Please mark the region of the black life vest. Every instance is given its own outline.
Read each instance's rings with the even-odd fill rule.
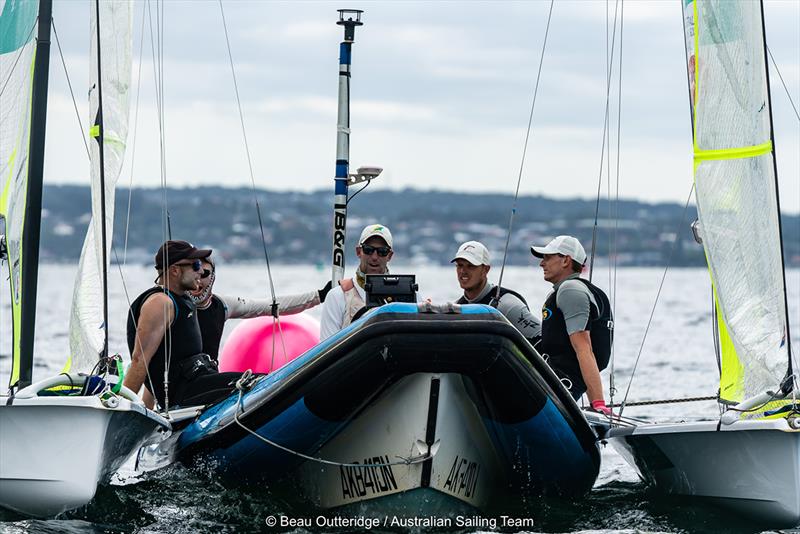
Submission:
[[[161,406],[165,406],[164,375],[166,346],[170,347],[171,360],[169,372],[170,394],[170,405],[175,405],[179,399],[184,381],[181,372],[181,362],[202,352],[202,340],[195,306],[189,297],[178,295],[170,291],[166,291],[175,305],[175,316],[172,324],[168,326],[164,338],[156,350],[148,365],[149,380],[145,379],[145,387],[150,390]],[[136,327],[144,301],[153,294],[164,291],[163,287],[155,286],[138,296],[130,307],[127,324],[127,339],[130,352],[133,353],[136,336]]]
[[[455,302],[458,304],[480,304],[489,305],[496,308],[498,307],[499,300],[506,294],[511,294],[518,298],[525,306],[526,308],[530,309],[524,297],[515,291],[501,286],[499,297],[495,301],[495,297],[497,294],[497,285],[495,287],[480,299],[476,301],[468,301],[464,295]],[[536,347],[539,342],[540,338],[538,335],[533,337],[525,337],[534,347]],[[513,323],[514,319],[508,318]]]
[[[482,298],[476,301],[468,301],[464,295],[455,302],[458,304],[480,304],[491,305],[496,308],[498,303],[492,301],[497,293],[497,285]],[[510,289],[504,287],[500,287],[500,294],[498,300],[502,298],[503,295],[510,293],[518,298],[528,307],[528,305],[524,297],[518,293]]]
[[[538,348],[540,353],[547,356],[547,362],[559,377],[569,379],[572,384],[570,389],[574,396],[582,394],[586,391],[586,385],[583,379],[578,360],[567,333],[566,324],[562,311],[557,307],[557,289],[547,299],[542,310],[542,340]],[[613,338],[613,317],[609,300],[605,293],[585,279],[575,278],[587,286],[597,302],[597,307],[590,302],[590,314],[587,329],[590,333],[592,348],[598,367],[601,371],[607,367],[610,357]]]
[[[208,354],[214,361],[218,360],[219,349],[226,319],[225,305],[218,296],[212,295],[210,304],[207,308],[197,309],[197,314],[202,340],[202,352]]]

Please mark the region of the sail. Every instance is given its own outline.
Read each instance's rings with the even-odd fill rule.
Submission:
[[[0,0],[0,182],[3,188],[0,197],[0,212],[5,222],[5,237],[8,251],[9,281],[12,297],[13,336],[11,384],[16,384],[20,375],[20,360],[22,297],[22,265],[24,260],[22,250],[24,225],[23,220],[27,198],[29,150],[31,123],[32,90],[36,49],[36,26],[39,4],[37,0]]]
[[[91,371],[103,350],[105,341],[103,274],[108,265],[103,266],[101,197],[98,113],[99,107],[97,84],[98,61],[96,3],[91,1],[91,41],[90,130],[91,183],[92,197],[92,217],[84,243],[74,287],[70,324],[70,359],[65,367],[74,371]],[[99,1],[101,55],[101,73],[104,165],[107,249],[106,258],[110,258],[114,216],[115,188],[124,159],[128,129],[129,91],[131,79],[132,19],[132,3],[126,0]]]
[[[735,402],[777,388],[787,372],[789,363],[778,206],[771,136],[770,109],[766,69],[761,3],[750,0],[687,0],[683,8],[686,20],[690,86],[694,113],[694,177],[703,244],[712,281],[717,311],[721,357],[720,399]]]

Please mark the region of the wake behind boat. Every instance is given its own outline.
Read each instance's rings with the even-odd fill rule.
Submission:
[[[175,445],[175,457],[186,462],[198,459],[229,480],[268,483],[271,490],[294,494],[301,503],[329,510],[368,502],[371,511],[390,510],[410,514],[451,513],[460,506],[483,512],[532,506],[540,495],[575,496],[588,492],[597,477],[600,460],[596,437],[566,389],[522,335],[495,309],[480,305],[448,305],[441,311],[432,306],[396,303],[383,306],[270,375],[256,380],[205,412],[183,430]]]

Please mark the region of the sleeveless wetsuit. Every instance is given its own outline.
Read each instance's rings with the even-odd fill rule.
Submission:
[[[159,292],[164,292],[171,298],[175,314],[172,324],[168,326],[164,338],[156,350],[148,365],[149,380],[145,380],[145,385],[151,392],[161,406],[165,406],[164,376],[166,347],[170,347],[171,360],[168,377],[170,385],[169,389],[170,405],[176,404],[185,384],[181,374],[181,362],[197,354],[202,352],[202,340],[194,304],[189,297],[178,295],[159,286],[155,286],[141,294],[131,305],[128,316],[127,327],[127,338],[129,349],[132,355],[135,343],[136,329],[142,306],[146,299]]]

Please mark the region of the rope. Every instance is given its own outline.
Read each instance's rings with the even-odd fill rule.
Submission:
[[[672,244],[665,268],[659,285],[654,303],[650,313],[646,327],[631,374],[623,401],[620,405],[620,415],[622,415],[627,400],[643,349],[655,312],[671,261],[679,239],[677,237]],[[691,198],[694,191],[694,183],[693,183],[686,201],[680,223],[679,230],[685,223],[686,215]]]
[[[245,125],[240,97],[230,43],[229,36],[222,0],[219,0],[220,11],[221,13],[229,61],[234,87],[240,122],[246,155],[251,181],[252,189],[262,241],[262,245],[266,262],[269,285],[273,303],[276,303],[276,298],[273,280],[271,272],[260,205],[257,194],[256,189],[253,167]]]
[[[73,106],[78,122],[79,127],[88,158],[91,158],[89,149],[84,130],[78,109],[72,86],[63,54],[59,39],[57,33],[54,20],[52,20],[52,27],[59,54],[72,100]]]
[[[617,404],[609,404],[608,407],[621,407],[623,408],[627,406],[643,406],[656,405],[671,404],[702,401],[718,400],[718,396],[705,396],[701,397],[693,397],[674,399],[664,399],[647,401],[625,402]]]
[[[767,51],[771,60],[785,91],[788,98],[797,118],[800,122],[800,116],[787,86],[783,78],[776,62],[769,47],[767,47]]]
[[[500,274],[497,286],[497,293],[495,299],[499,300],[501,288],[513,224],[514,216],[516,212],[520,186],[523,173],[529,140],[532,128],[532,123],[543,63],[549,31],[554,1],[555,0],[551,0],[540,58],[532,101],[527,129],[524,143],[516,188],[511,210],[506,240]]]
[[[607,75],[607,81],[606,100],[601,148],[601,158],[599,168],[598,185],[596,197],[595,218],[593,227],[592,242],[589,263],[589,281],[592,282],[594,260],[596,249],[596,240],[600,200],[600,195],[603,171],[603,165],[605,160],[606,146],[609,119],[610,97],[611,78],[613,67],[613,63],[614,47],[616,39],[617,3],[615,3],[615,13],[612,33],[611,50],[611,58],[608,64]],[[610,176],[609,178],[609,187],[610,185]]]
[[[240,414],[244,414],[243,396],[248,383],[253,377],[252,371],[247,369],[236,383],[236,389],[238,390],[237,409],[234,415],[235,422],[243,429],[266,444],[270,445],[283,451],[307,460],[327,465],[342,467],[388,467],[402,465],[408,466],[423,463],[428,460],[433,458],[435,455],[429,452],[415,457],[405,458],[398,456],[394,456],[401,460],[397,462],[364,464],[358,463],[343,463],[310,456],[288,448],[270,440],[261,435],[244,425],[239,419]]]

